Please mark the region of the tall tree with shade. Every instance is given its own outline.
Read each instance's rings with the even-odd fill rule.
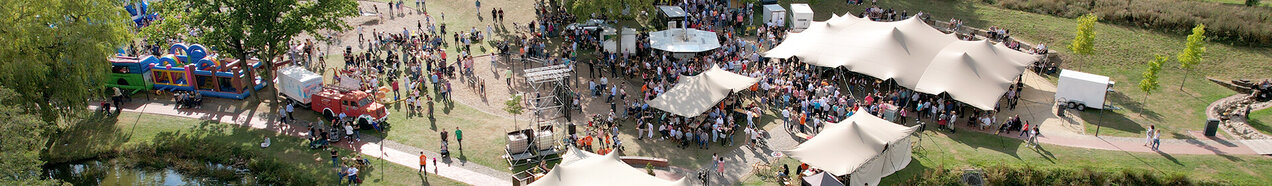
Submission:
[[[342,18],[356,16],[358,4],[352,0],[317,0],[309,1],[287,0],[186,0],[172,2],[171,6],[178,9],[170,9],[166,11],[184,11],[182,17],[167,17],[165,21],[174,21],[175,24],[188,25],[191,33],[190,40],[213,46],[242,62],[257,57],[263,63],[264,71],[260,73],[264,80],[272,79],[274,60],[289,51],[288,41],[302,34],[307,34],[320,41],[328,39],[321,36],[321,31],[342,31],[351,28]],[[255,82],[250,79],[246,79],[248,86],[255,86]],[[247,63],[239,63],[242,69],[250,69]]]
[[[5,5],[0,7],[0,44],[0,73],[0,85],[14,90],[18,97],[11,102],[23,113],[37,114],[46,124],[52,126],[61,118],[85,111],[90,102],[101,99],[106,92],[104,86],[108,78],[110,64],[105,61],[133,37],[129,30],[133,25],[123,7],[123,2],[118,0],[52,0],[30,1],[0,0]]]

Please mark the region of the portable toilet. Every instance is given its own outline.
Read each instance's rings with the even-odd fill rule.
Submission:
[[[633,28],[622,28],[620,33],[621,37],[621,52],[625,54],[630,54],[635,53],[636,45],[636,35],[637,31]]]
[[[813,12],[808,4],[791,4],[791,21],[792,19],[791,27],[792,32],[800,32],[810,26],[813,20]]]
[[[766,26],[771,23],[780,26],[786,26],[786,21],[785,23],[787,13],[786,9],[781,6],[777,4],[769,4],[767,5],[763,5],[763,22]]]

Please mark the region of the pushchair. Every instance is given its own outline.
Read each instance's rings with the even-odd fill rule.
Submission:
[[[446,142],[442,142],[440,153],[440,155],[444,158],[449,158],[450,156],[448,148],[448,143]]]

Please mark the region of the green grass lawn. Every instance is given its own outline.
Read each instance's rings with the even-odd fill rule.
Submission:
[[[1063,68],[1109,76],[1117,82],[1116,92],[1109,95],[1110,102],[1117,108],[1110,111],[1087,112],[1080,114],[1090,128],[1101,125],[1101,135],[1134,137],[1143,132],[1148,125],[1156,125],[1168,133],[1164,138],[1191,138],[1185,131],[1201,131],[1205,120],[1203,110],[1209,103],[1236,93],[1204,80],[1204,76],[1223,79],[1244,78],[1260,78],[1272,73],[1271,68],[1254,68],[1272,65],[1272,49],[1235,46],[1214,42],[1208,43],[1205,61],[1188,76],[1186,85],[1180,91],[1180,84],[1185,74],[1173,57],[1184,47],[1185,35],[1169,34],[1150,30],[1100,23],[1095,28],[1097,33],[1094,54],[1085,56],[1073,55],[1070,50],[1065,48],[1073,39],[1076,21],[1051,16],[997,8],[991,5],[965,1],[891,1],[878,1],[879,7],[925,12],[931,15],[933,20],[947,21],[952,17],[964,20],[966,26],[982,28],[997,26],[1011,30],[1014,37],[1033,43],[1043,43],[1064,57]],[[1152,93],[1146,100],[1144,92],[1139,91],[1137,84],[1145,67],[1146,62],[1152,59],[1154,54],[1165,55],[1173,59],[1164,66],[1159,80],[1161,89]],[[816,1],[813,7],[816,20],[828,19],[831,13],[842,14],[846,12],[859,13],[867,6],[848,6],[839,1]]]
[[[520,1],[514,0],[482,1],[481,10],[476,10],[474,0],[461,0],[459,1],[426,1],[424,10],[428,12],[435,20],[440,18],[444,14],[446,19],[438,21],[447,25],[448,34],[457,31],[469,31],[472,27],[484,33],[487,25],[493,25],[497,36],[485,41],[492,42],[502,38],[507,34],[512,34],[513,23],[517,23],[521,30],[525,31],[524,25],[535,19],[534,6],[535,1]],[[472,51],[474,55],[488,54],[496,52],[491,43],[485,42],[475,42]],[[490,8],[502,8],[505,14],[504,23],[494,22],[490,17]],[[446,46],[447,54],[458,54],[456,49],[458,45],[452,44]],[[381,2],[397,2],[397,0],[373,0],[383,10],[387,5]],[[404,4],[409,8],[420,8],[412,1],[408,1]],[[449,55],[450,59],[454,59],[457,55]],[[446,39],[452,37],[447,34]]]
[[[1224,181],[1230,184],[1266,185],[1272,182],[1272,175],[1264,173],[1272,170],[1272,159],[1263,156],[1247,155],[1178,155],[1098,150],[1047,145],[1043,145],[1038,149],[1028,148],[1020,140],[978,133],[962,132],[953,134],[929,132],[922,133],[922,139],[914,148],[913,159],[906,168],[882,179],[881,185],[895,185],[920,175],[925,171],[941,168],[946,169],[982,168],[995,166],[1028,167],[1039,169],[1078,169],[1089,168],[1096,171],[1117,172],[1128,170],[1139,172],[1148,171],[1163,177],[1170,175],[1184,175],[1193,179]],[[762,182],[754,175],[745,180],[746,185],[775,185],[770,182]],[[778,161],[789,164],[792,170],[799,164],[791,158]]]
[[[1272,134],[1272,109],[1264,109],[1262,110],[1252,111],[1249,116],[1249,120],[1248,123],[1255,129],[1260,131],[1265,134]]]
[[[328,152],[309,149],[306,145],[307,141],[301,138],[285,136],[269,131],[246,128],[235,125],[203,120],[160,115],[123,112],[119,117],[90,116],[82,121],[71,124],[60,136],[51,140],[48,155],[51,160],[74,160],[94,157],[101,153],[116,152],[127,146],[145,144],[178,136],[185,136],[228,144],[236,144],[251,148],[259,148],[259,143],[266,137],[271,138],[272,144],[269,148],[262,149],[266,156],[298,166],[297,171],[309,171],[319,175],[334,175],[335,171],[331,166]],[[465,185],[456,181],[434,175],[430,176],[426,179],[416,173],[408,172],[414,169],[372,157],[365,157],[373,162],[373,171],[363,173],[365,185]],[[341,156],[351,156],[357,152],[340,149]],[[333,176],[322,180],[329,183],[335,181]]]

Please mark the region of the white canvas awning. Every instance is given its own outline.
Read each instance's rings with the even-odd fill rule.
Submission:
[[[676,53],[693,53],[702,52],[719,48],[721,45],[716,33],[709,31],[700,30],[689,28],[671,28],[671,29],[653,32],[649,35],[650,46],[655,49]]]
[[[882,79],[892,79],[900,85],[923,93],[934,94],[948,93],[954,99],[984,110],[991,110],[999,98],[1028,65],[1043,57],[1010,49],[1000,44],[996,45],[988,41],[963,41],[950,34],[945,34],[915,18],[894,22],[877,22],[851,16],[834,16],[825,22],[815,22],[807,29],[799,33],[790,33],[782,43],[765,53],[765,57],[776,58],[798,57],[803,61],[813,65],[827,67],[843,67],[849,70]]]
[[[649,175],[643,170],[635,168],[623,162],[615,152],[605,155],[599,155],[571,148],[563,157],[562,162],[543,176],[532,183],[528,186],[586,186],[599,185],[622,186],[689,186],[688,182],[685,178],[675,181],[666,180]]]
[[[814,137],[793,149],[784,152],[793,158],[834,175],[842,175],[851,174],[850,185],[876,185],[880,178],[893,173],[905,167],[909,163],[911,150],[908,136],[919,127],[907,127],[890,122],[874,116],[863,110],[859,110],[856,114],[840,122],[827,125],[825,129]]]
[[[712,68],[694,76],[681,76],[676,86],[659,95],[654,99],[648,101],[649,106],[674,114],[687,117],[692,117],[697,116],[708,110],[717,103],[727,97],[728,93],[744,90],[758,82],[758,79],[745,76],[723,70],[717,66],[713,66]]]

